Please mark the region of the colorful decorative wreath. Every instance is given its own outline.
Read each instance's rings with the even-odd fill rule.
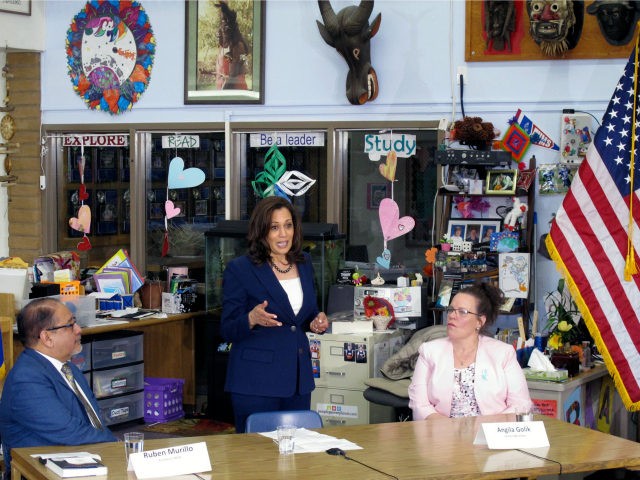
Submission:
[[[155,53],[155,39],[146,13],[137,1],[94,0],[86,3],[85,7],[75,16],[67,32],[66,47],[69,74],[75,91],[80,95],[91,109],[108,111],[112,114],[118,114],[130,109],[145,90],[149,82]]]

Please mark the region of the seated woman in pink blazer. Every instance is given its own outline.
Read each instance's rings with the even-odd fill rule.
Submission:
[[[421,420],[433,415],[452,417],[487,415],[527,410],[532,406],[525,377],[517,361],[515,349],[510,345],[485,335],[488,327],[494,323],[500,306],[505,300],[501,290],[488,284],[479,283],[461,290],[455,295],[447,309],[447,337],[425,342],[419,349],[419,355],[409,390],[410,404],[414,420]]]

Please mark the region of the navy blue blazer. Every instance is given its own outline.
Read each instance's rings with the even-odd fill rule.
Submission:
[[[107,427],[100,430],[93,427],[81,402],[62,376],[49,361],[33,349],[27,348],[21,354],[7,376],[0,401],[0,436],[4,449],[5,463],[8,467],[10,460],[10,448],[57,445],[76,445],[102,442],[117,441]],[[96,400],[82,372],[73,364],[72,369],[76,381],[92,404],[96,412],[100,415]]]
[[[312,372],[309,343],[305,332],[309,331],[311,322],[319,312],[314,284],[314,275],[310,256],[306,253],[304,262],[297,264],[303,295],[303,305],[296,316],[293,311],[288,296],[268,264],[256,265],[246,256],[238,257],[227,264],[223,278],[223,307],[221,323],[221,333],[225,340],[232,343],[229,358],[225,390],[233,393],[286,398],[298,393],[307,394],[315,388]],[[275,327],[249,326],[248,314],[256,305],[268,300],[267,312],[276,314],[283,326]]]

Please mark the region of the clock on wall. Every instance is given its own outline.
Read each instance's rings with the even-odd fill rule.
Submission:
[[[86,3],[85,7],[75,16],[67,32],[66,46],[68,69],[73,88],[91,109],[107,111],[112,114],[119,114],[131,109],[146,89],[149,83],[155,51],[155,40],[147,14],[137,1],[109,1],[99,0]]]
[[[15,131],[15,121],[11,115],[7,114],[0,119],[0,133],[6,142],[10,141],[14,135]]]

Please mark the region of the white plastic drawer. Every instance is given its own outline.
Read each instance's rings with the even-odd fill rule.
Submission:
[[[122,396],[102,400],[98,400],[99,409],[102,416],[105,420],[105,425],[112,425],[143,418],[144,398],[143,392],[139,392]]]
[[[107,368],[114,366],[138,362],[143,360],[143,334],[140,332],[120,332],[107,336],[100,336],[93,339],[92,346],[92,364],[94,369]]]
[[[144,390],[144,363],[136,364],[112,369],[97,371],[93,370],[93,390],[96,398],[102,398],[116,395],[120,395],[138,390]]]

